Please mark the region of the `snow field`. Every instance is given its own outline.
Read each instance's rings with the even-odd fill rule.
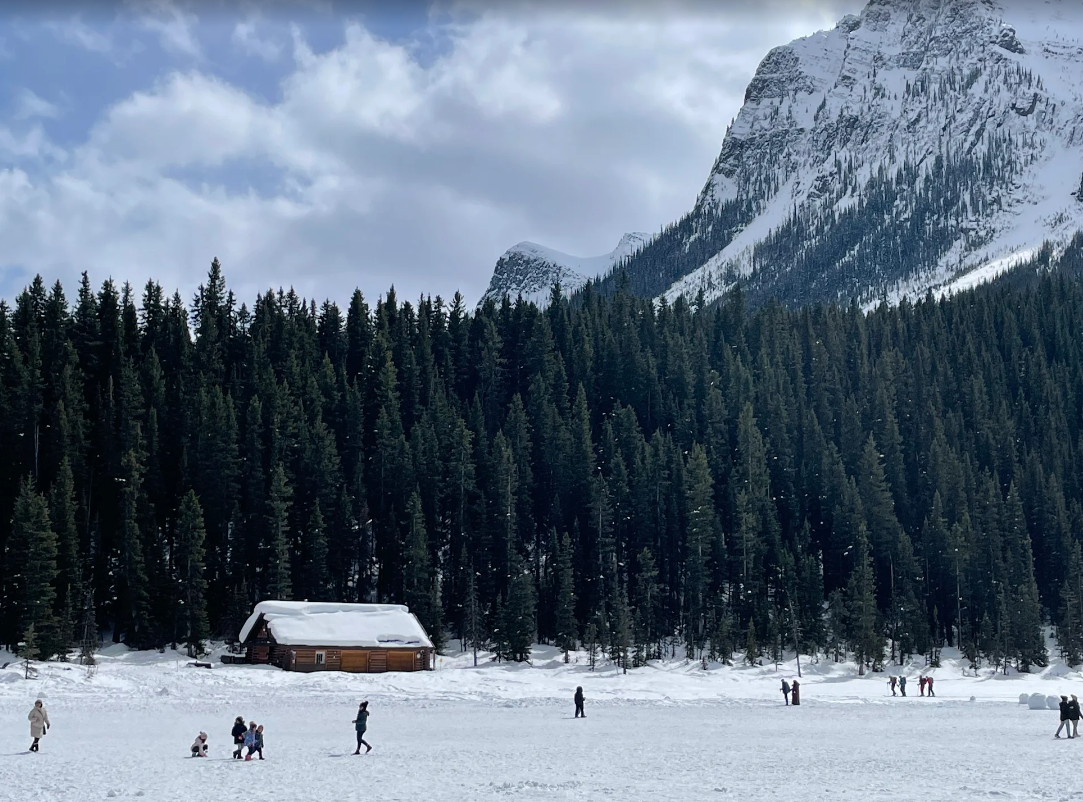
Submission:
[[[931,672],[937,677],[935,700],[917,697],[917,670],[909,671],[911,697],[891,698],[884,673],[855,678],[852,664],[805,664],[801,707],[783,707],[779,682],[795,676],[794,665],[700,669],[699,664],[673,660],[622,674],[610,667],[591,673],[582,663],[565,666],[553,650],[537,649],[534,667],[489,664],[474,670],[470,656],[444,657],[438,672],[381,675],[289,674],[270,668],[216,665],[212,670],[187,668],[182,657],[112,650],[91,679],[81,667],[48,663],[34,682],[0,670],[0,800],[80,800],[144,798],[166,801],[231,798],[434,800],[684,799],[951,800],[990,797],[1060,800],[1074,794],[1083,741],[1053,740],[1058,713],[1018,704],[1021,692],[1080,693],[1083,681],[1060,666],[1029,676],[963,676],[954,660]],[[230,727],[237,714],[266,725],[266,762],[231,761]],[[27,711],[40,694],[54,723],[38,754],[29,754]],[[353,713],[362,698],[370,699],[369,755],[354,757]],[[200,729],[209,732],[210,759],[188,758],[189,744]],[[573,720],[571,694],[577,684],[585,687],[587,720]]]

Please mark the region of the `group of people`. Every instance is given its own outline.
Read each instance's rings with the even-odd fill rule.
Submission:
[[[784,696],[786,705],[800,705],[800,684],[798,680],[793,680],[792,685],[787,680],[783,679],[781,685],[781,690]]]
[[[1061,695],[1059,704],[1060,718],[1060,723],[1054,737],[1060,739],[1060,734],[1062,729],[1066,729],[1067,738],[1072,739],[1078,736],[1078,725],[1081,713],[1080,705],[1076,694],[1071,694],[1071,701],[1066,695]]]
[[[893,696],[900,695],[906,697],[906,693],[907,679],[905,675],[898,677],[892,676],[887,680]],[[935,697],[933,686],[933,677],[921,675],[919,678],[919,695],[924,696]]]
[[[252,760],[253,755],[258,755],[258,760],[264,760],[263,751],[264,746],[263,725],[258,725],[254,721],[246,725],[243,716],[237,716],[231,732],[235,749],[232,755],[233,759]],[[204,758],[208,757],[208,736],[206,732],[201,731],[191,746],[190,750],[193,757]],[[247,755],[241,755],[247,746]]]

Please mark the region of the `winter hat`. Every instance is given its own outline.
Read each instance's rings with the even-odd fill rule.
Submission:
[[[206,733],[201,731],[199,734],[199,738],[203,740],[206,740],[208,736],[207,735]]]
[[[35,701],[35,706],[41,706],[43,703],[41,699],[40,698]]]

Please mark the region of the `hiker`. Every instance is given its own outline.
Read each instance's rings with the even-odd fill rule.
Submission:
[[[1078,699],[1076,695],[1072,693],[1071,700],[1068,704],[1069,716],[1072,731],[1071,733],[1072,737],[1078,736],[1078,725],[1081,713]]]
[[[781,690],[784,696],[786,706],[790,705],[790,698],[791,688],[788,682],[783,678],[781,685]]]
[[[926,686],[927,696],[932,697],[936,695],[933,691],[933,676],[926,677]]]
[[[30,723],[30,730],[33,741],[28,751],[38,752],[40,738],[44,736],[51,725],[47,712],[44,707],[41,699],[37,699],[33,707],[28,715],[28,720]]]
[[[1061,730],[1067,728],[1067,735],[1069,739],[1073,738],[1072,730],[1070,722],[1069,701],[1067,696],[1061,695],[1059,704],[1060,720],[1058,728],[1055,734],[1055,738],[1059,739]]]
[[[239,716],[235,719],[235,723],[231,731],[235,748],[233,755],[233,759],[242,759],[242,753],[245,735],[247,731],[247,727],[242,716]]]
[[[373,748],[365,741],[363,737],[367,727],[367,720],[369,716],[368,705],[367,700],[360,703],[356,718],[353,722],[355,725],[357,741],[357,749],[353,754],[358,755],[363,744],[366,748],[366,754]]]
[[[906,679],[905,675],[899,677],[899,684],[900,692],[902,697],[906,697]]]
[[[926,678],[923,676],[919,676],[919,696],[925,696]]]
[[[897,679],[894,675],[889,678],[889,683],[892,694],[893,697],[897,696],[896,689],[897,683]]]
[[[577,686],[574,696],[575,710],[574,718],[585,717],[584,704],[585,697],[584,696],[582,686]]]
[[[264,725],[258,725],[256,732],[256,751],[259,756],[259,760],[264,760],[263,752],[264,744],[264,738],[263,733],[264,729]]]
[[[207,757],[208,746],[207,741],[208,738],[207,733],[201,731],[191,746],[191,753],[192,757]]]
[[[791,703],[796,706],[800,704],[800,693],[799,691],[800,685],[799,681],[795,679],[792,684],[791,693]]]
[[[256,722],[252,721],[244,736],[244,745],[247,749],[247,753],[244,758],[248,762],[252,759],[252,755],[256,752],[257,736],[257,726]]]

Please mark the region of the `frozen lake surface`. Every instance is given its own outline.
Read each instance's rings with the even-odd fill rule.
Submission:
[[[624,800],[715,799],[850,800],[1067,799],[1077,793],[1083,741],[1053,740],[1057,712],[1030,710],[1016,700],[1021,692],[1083,693],[1078,674],[1056,671],[1022,677],[964,677],[950,666],[936,670],[938,698],[891,698],[884,674],[856,678],[850,665],[807,666],[801,707],[785,707],[776,687],[792,666],[704,671],[683,661],[640,669],[623,676],[612,668],[593,673],[540,656],[533,668],[490,665],[474,670],[464,660],[445,659],[442,670],[418,675],[289,675],[272,669],[237,666],[196,669],[165,655],[119,654],[106,660],[91,679],[77,666],[46,665],[35,682],[19,679],[9,667],[0,676],[0,799],[29,800],[254,798],[259,799],[505,800],[606,799]],[[266,761],[231,761],[230,727],[237,714],[265,725]],[[53,725],[38,754],[29,753],[27,713],[36,695],[45,700]],[[371,700],[368,739],[373,753],[355,757],[352,718],[361,698]],[[189,759],[188,747],[201,728],[209,733],[210,759]],[[571,694],[577,684],[585,686],[588,718],[574,721]]]

